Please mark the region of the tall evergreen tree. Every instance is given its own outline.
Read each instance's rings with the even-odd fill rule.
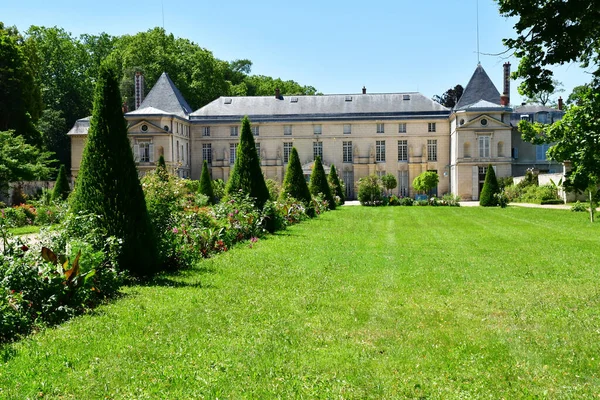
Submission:
[[[209,204],[215,204],[215,198],[211,180],[208,169],[208,165],[207,160],[204,160],[200,181],[200,193],[201,193],[208,197]]]
[[[117,237],[123,240],[121,252],[119,256],[119,266],[138,276],[146,276],[156,271],[158,264],[158,256],[155,237],[150,221],[127,133],[127,126],[122,113],[120,92],[114,68],[107,62],[101,66],[95,90],[93,110],[88,136],[70,209],[75,213],[80,212],[92,213],[102,216],[99,220],[100,227],[105,229],[108,235]]]
[[[156,174],[158,175],[159,179],[163,181],[167,181],[169,177],[169,175],[166,166],[165,160],[163,155],[160,155],[157,165],[156,170]]]
[[[484,183],[480,196],[480,206],[497,206],[497,200],[494,195],[500,192],[499,186],[496,178],[494,170],[491,164],[488,165]]]
[[[259,158],[256,149],[249,118],[246,115],[242,120],[242,126],[240,138],[237,148],[235,163],[226,186],[226,194],[231,195],[241,190],[246,193],[251,197],[255,199],[255,207],[262,209],[264,205],[269,199],[269,192],[264,179],[260,165]]]
[[[332,194],[328,184],[326,175],[319,155],[315,160],[313,169],[310,180],[310,184],[309,188],[312,195],[317,197],[320,193],[323,195],[324,199],[328,201],[328,208],[333,211],[336,207],[335,201]]]
[[[61,165],[58,174],[56,182],[53,191],[52,196],[52,200],[66,200],[70,192],[70,188],[66,173],[65,165]]]
[[[345,202],[345,194],[343,190],[336,170],[335,165],[331,165],[330,172],[328,176],[328,180],[332,189],[332,195],[339,197],[340,199],[339,205],[343,205]]]
[[[284,199],[289,196],[303,202],[306,207],[310,207],[311,203],[311,195],[303,173],[298,153],[295,147],[293,147],[289,157],[286,173],[284,178],[280,195],[280,199]]]

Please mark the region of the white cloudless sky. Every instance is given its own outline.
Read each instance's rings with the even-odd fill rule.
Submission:
[[[502,64],[509,60],[515,70],[519,61],[508,55],[489,55],[506,52],[501,39],[516,35],[513,28],[515,20],[502,17],[494,0],[434,0],[356,1],[352,0],[248,1],[233,0],[176,2],[167,0],[125,1],[110,0],[98,1],[37,0],[15,1],[2,0],[0,7],[0,21],[9,26],[16,26],[22,33],[32,25],[61,27],[75,36],[105,32],[112,35],[135,34],[164,24],[166,31],[190,40],[211,51],[218,59],[229,60],[247,58],[253,62],[252,73],[294,80],[304,85],[311,85],[323,93],[358,93],[364,85],[370,93],[417,91],[431,97],[459,84],[466,85],[477,65],[477,23],[479,19],[479,37],[480,61],[500,92],[502,88]],[[576,63],[555,68],[555,76],[564,86],[563,98],[567,98],[573,87],[590,81],[589,76]],[[511,103],[518,104],[523,100],[517,92],[518,81],[511,83]]]

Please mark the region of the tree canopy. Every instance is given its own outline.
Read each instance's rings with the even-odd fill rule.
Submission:
[[[464,89],[462,85],[459,84],[452,88],[449,89],[441,95],[434,95],[432,99],[442,105],[449,108],[453,108],[457,104],[463,93]]]

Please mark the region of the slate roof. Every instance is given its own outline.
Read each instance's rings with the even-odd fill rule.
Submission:
[[[480,63],[473,74],[462,95],[455,107],[455,110],[464,110],[473,107],[473,105],[483,100],[486,102],[491,103],[490,107],[496,107],[500,106],[500,94],[491,80],[481,65]],[[478,106],[477,108],[483,108]]]
[[[165,114],[173,114],[181,117],[185,117],[193,111],[181,93],[170,78],[167,73],[163,72],[157,81],[143,101],[138,109],[127,114],[151,114],[143,110],[148,108],[152,113]]]
[[[83,118],[77,120],[74,125],[71,129],[67,134],[68,135],[87,135],[90,126],[90,122],[91,116]]]
[[[190,120],[239,120],[243,115],[248,115],[255,121],[288,120],[330,120],[386,118],[429,116],[447,117],[451,110],[416,92],[405,93],[373,94],[329,95],[299,96],[282,96],[278,99],[274,96],[246,97],[221,97],[190,114]]]

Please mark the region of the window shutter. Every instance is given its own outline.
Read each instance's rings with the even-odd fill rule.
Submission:
[[[153,143],[150,143],[149,146],[149,162],[153,163],[154,161],[154,147]]]
[[[134,161],[137,162],[138,162],[139,158],[139,145],[137,144],[135,144],[133,149]]]

